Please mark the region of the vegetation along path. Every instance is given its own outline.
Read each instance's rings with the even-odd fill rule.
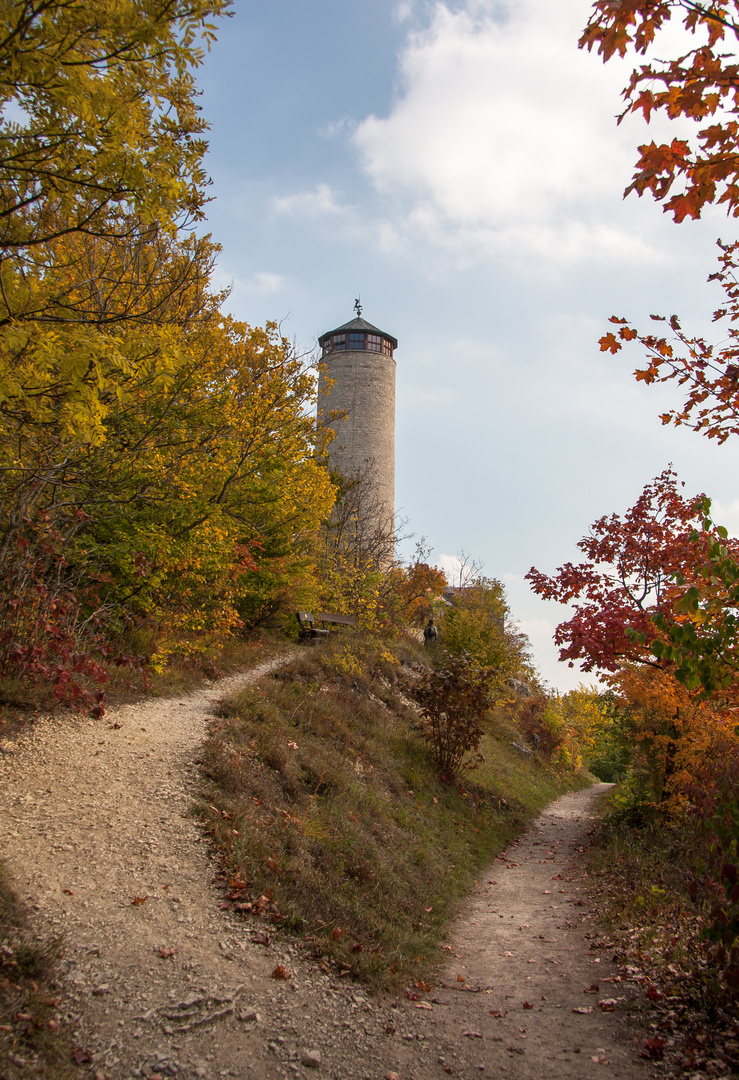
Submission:
[[[282,662],[278,660],[185,697],[127,705],[98,721],[71,717],[43,719],[26,739],[0,753],[0,845],[21,895],[35,911],[41,927],[64,938],[64,990],[60,1020],[72,1028],[81,1074],[100,1080],[147,1076],[268,1078],[312,1073],[337,1078],[514,1077],[639,1077],[647,1073],[625,1020],[624,989],[604,947],[586,937],[588,910],[573,861],[589,825],[589,801],[600,787],[558,799],[480,881],[450,939],[448,964],[433,987],[398,998],[371,998],[357,984],[320,971],[290,940],[274,939],[222,909],[207,845],[190,811],[199,780],[197,759],[214,701]],[[291,979],[273,978],[276,969],[288,970]]]

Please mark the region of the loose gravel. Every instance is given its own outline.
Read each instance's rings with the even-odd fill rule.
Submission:
[[[639,1037],[626,1017],[636,990],[612,965],[606,948],[594,951],[585,935],[592,927],[582,874],[573,860],[591,823],[589,804],[602,786],[557,800],[482,878],[448,938],[448,962],[431,989],[409,988],[410,996],[376,998],[356,984],[323,972],[296,942],[277,938],[265,946],[256,926],[220,909],[214,862],[191,810],[199,784],[198,759],[214,705],[222,696],[260,678],[282,662],[278,659],[180,698],[147,701],[113,710],[101,721],[68,716],[42,719],[19,743],[0,743],[0,847],[19,892],[34,913],[42,933],[63,938],[63,1021],[71,1027],[81,1057],[80,1076],[103,1080],[164,1077],[257,1080],[298,1075],[350,1080],[425,1080],[438,1077],[576,1080],[598,1076],[638,1080],[651,1072],[638,1056]],[[281,964],[291,978],[271,977]]]

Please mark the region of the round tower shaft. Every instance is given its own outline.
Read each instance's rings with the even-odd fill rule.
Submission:
[[[332,412],[340,412],[341,418],[327,421],[335,434],[329,446],[329,465],[347,479],[359,481],[365,492],[363,500],[368,515],[380,529],[392,528],[395,510],[395,363],[393,354],[398,341],[359,316],[355,319],[321,336],[319,341],[322,351],[318,390],[318,411],[325,418]]]

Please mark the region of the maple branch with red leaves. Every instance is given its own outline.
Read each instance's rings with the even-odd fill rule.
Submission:
[[[624,57],[630,49],[643,56],[654,44],[658,33],[678,10],[684,12],[683,25],[691,35],[704,35],[705,41],[675,59],[654,61],[635,68],[623,93],[625,106],[617,121],[632,113],[641,113],[648,124],[653,113],[662,112],[672,119],[683,117],[699,122],[714,117],[716,121],[698,131],[694,144],[679,138],[663,144],[653,142],[640,146],[636,170],[624,194],[650,192],[677,221],[699,217],[705,204],[724,203],[730,216],[739,216],[739,154],[736,147],[739,134],[739,65],[730,54],[716,51],[725,43],[727,32],[739,38],[739,0],[722,3],[701,4],[690,0],[598,0],[579,42],[581,49],[596,50],[605,63],[616,55]],[[672,191],[677,181],[684,183],[681,191]]]
[[[626,662],[663,668],[673,666],[669,659],[655,655],[651,645],[663,635],[652,620],[656,613],[671,615],[683,589],[675,584],[677,576],[690,583],[692,566],[697,570],[704,558],[708,539],[697,545],[693,537],[703,520],[704,494],[687,498],[681,493],[675,472],[669,467],[646,486],[634,505],[622,515],[613,514],[600,517],[577,545],[587,558],[582,564],[565,563],[551,577],[532,567],[525,578],[542,598],[572,605],[576,615],[556,627],[555,642],[560,648],[560,659],[573,666],[577,660],[585,671],[618,672]]]
[[[718,347],[699,337],[691,337],[683,331],[677,317],[673,315],[669,320],[657,315],[650,316],[654,321],[668,323],[673,336],[643,335],[628,324],[627,320],[614,316],[609,321],[619,329],[605,334],[599,341],[601,350],[616,354],[626,343],[636,340],[646,349],[647,364],[634,372],[637,381],[649,384],[676,381],[678,386],[688,390],[682,406],[661,414],[662,423],[689,427],[722,444],[732,435],[739,434],[739,325],[739,286],[736,273],[736,261],[739,242],[727,245],[721,244],[720,270],[708,279],[718,281],[726,294],[725,305],[714,312],[713,321],[729,320],[727,335],[728,343]]]

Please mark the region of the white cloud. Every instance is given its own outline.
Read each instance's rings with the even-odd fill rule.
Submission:
[[[355,121],[349,117],[343,117],[337,120],[330,121],[318,129],[318,136],[329,139],[345,135],[349,132],[353,131],[356,125]]]
[[[729,502],[723,502],[717,499],[712,500],[711,515],[716,524],[723,525],[728,531],[730,536],[739,537],[739,498]],[[708,493],[710,497],[710,491]]]
[[[395,17],[398,22],[403,22],[409,20],[413,15],[413,0],[400,0],[395,10]]]
[[[618,60],[604,67],[597,57],[579,51],[576,43],[589,14],[588,0],[518,0],[502,18],[500,6],[481,0],[469,0],[460,9],[437,3],[428,29],[410,35],[401,61],[402,91],[388,117],[368,116],[353,135],[365,169],[378,191],[411,204],[404,214],[403,231],[461,251],[475,249],[509,256],[523,253],[559,263],[599,258],[631,262],[657,257],[643,231],[629,216],[618,213],[622,191],[630,177],[640,134],[630,122],[617,129],[614,119],[628,72]]]
[[[435,566],[445,574],[448,582],[453,581],[458,571],[460,561],[458,555],[453,555],[441,553],[436,558]]]
[[[328,215],[345,215],[351,212],[353,208],[338,201],[337,193],[326,183],[320,183],[311,191],[299,192],[291,195],[274,197],[272,201],[272,208],[279,214],[312,219]]]
[[[259,293],[261,295],[269,295],[281,291],[284,287],[286,283],[286,278],[281,275],[266,271],[255,273],[250,282],[246,283],[245,287],[251,291]]]
[[[235,297],[248,296],[268,296],[283,291],[289,280],[283,275],[267,271],[256,272],[247,277],[241,277],[230,275],[227,266],[223,267],[219,263],[213,275],[213,285],[217,290],[229,290],[231,302]]]

